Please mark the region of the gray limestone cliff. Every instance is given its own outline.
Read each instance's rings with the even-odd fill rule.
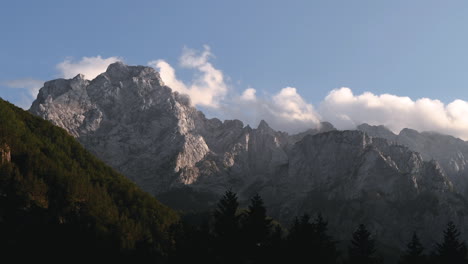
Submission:
[[[152,68],[114,63],[103,73],[90,82],[79,75],[70,80],[60,79],[46,82],[31,108],[31,112],[65,129],[99,158],[134,181],[143,189],[171,205],[180,204],[190,207],[197,202],[208,208],[226,189],[231,188],[245,201],[257,192],[263,197],[271,215],[286,223],[299,214],[321,212],[329,219],[338,239],[346,240],[359,223],[364,223],[389,246],[402,245],[412,231],[419,230],[425,243],[432,243],[439,238],[432,230],[442,230],[449,219],[461,224],[468,214],[465,198],[458,193],[458,173],[464,171],[468,149],[456,145],[457,155],[447,145],[439,155],[436,149],[447,144],[458,145],[455,138],[436,137],[429,147],[425,142],[432,135],[403,132],[398,136],[380,127],[362,126],[356,131],[338,131],[330,124],[325,122],[319,127],[294,135],[276,131],[263,121],[254,129],[238,120],[209,119],[192,106],[188,97],[173,91],[163,83],[158,72]],[[186,193],[213,194],[202,196],[190,196]]]
[[[439,164],[443,171],[453,183],[456,190],[465,195],[468,195],[468,142],[462,140],[454,137],[433,132],[419,132],[415,130],[406,128],[400,131],[398,135],[392,132],[384,126],[373,126],[366,124],[362,124],[357,128],[371,136],[384,138],[395,143],[406,146],[413,151],[418,152],[425,161],[435,161]]]

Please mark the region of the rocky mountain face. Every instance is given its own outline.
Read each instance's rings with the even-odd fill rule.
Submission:
[[[395,143],[406,146],[413,151],[420,153],[422,157],[425,161],[429,161],[434,160],[439,164],[443,171],[453,183],[455,189],[466,196],[468,193],[468,143],[460,139],[454,137],[433,132],[421,132],[411,129],[405,128],[397,135],[392,132],[384,126],[371,126],[367,124],[361,124],[357,129],[366,133],[371,136],[384,138]]]
[[[293,135],[273,130],[264,120],[254,129],[237,120],[208,119],[191,105],[189,97],[174,92],[162,82],[158,72],[151,68],[114,63],[103,73],[90,82],[79,75],[69,80],[60,79],[46,82],[29,111],[65,129],[98,157],[134,181],[142,188],[171,205],[184,205],[189,208],[202,200],[205,206],[215,201],[226,189],[231,188],[245,201],[257,192],[263,197],[271,215],[286,223],[299,214],[321,212],[327,218],[338,239],[346,240],[359,223],[364,223],[389,247],[402,244],[414,230],[420,231],[424,243],[432,243],[440,237],[434,230],[442,230],[449,219],[461,224],[468,212],[464,197],[458,193],[458,182],[452,172],[464,169],[464,154],[456,155],[446,146],[445,150],[456,159],[456,166],[444,153],[436,154],[437,146],[429,147],[424,143],[429,134],[420,133],[420,137],[405,132],[402,138],[380,127],[362,126],[357,131],[337,131],[330,123],[322,123],[319,128]],[[438,144],[457,139],[444,137]]]

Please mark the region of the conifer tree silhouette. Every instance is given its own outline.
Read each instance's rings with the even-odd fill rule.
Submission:
[[[243,236],[245,249],[249,259],[253,260],[257,264],[264,256],[267,242],[270,237],[271,229],[271,219],[267,217],[266,210],[262,198],[257,194],[250,200],[250,204],[243,220]]]
[[[377,263],[377,259],[375,256],[376,251],[375,244],[375,240],[372,238],[370,233],[363,224],[360,224],[357,230],[353,234],[351,244],[348,250],[349,257],[348,264],[373,264]]]
[[[247,234],[247,238],[250,243],[254,245],[259,246],[265,242],[271,231],[271,219],[267,218],[266,209],[264,206],[262,198],[257,194],[251,200],[244,222],[244,229]]]
[[[424,253],[424,248],[420,242],[419,238],[416,233],[417,232],[414,232],[410,241],[407,245],[407,248],[403,255],[402,255],[400,259],[399,264],[422,264],[427,263],[428,260],[426,255]]]
[[[286,241],[288,254],[290,258],[291,263],[301,263],[305,259],[310,259],[310,251],[309,249],[312,241],[313,225],[309,222],[311,217],[307,214],[304,214],[300,219],[296,217],[290,231]]]
[[[438,243],[436,246],[435,254],[434,258],[437,263],[441,263],[462,264],[468,263],[466,259],[467,249],[464,241],[460,241],[460,233],[457,229],[453,222],[450,221],[447,225],[447,227],[444,233],[444,237],[442,243]]]
[[[220,200],[214,213],[214,231],[216,239],[215,250],[216,248],[218,261],[222,263],[238,263],[239,261],[240,255],[237,249],[240,244],[239,237],[240,239],[239,230],[239,216],[237,212],[239,205],[237,195],[229,189]]]
[[[337,263],[338,253],[336,246],[336,242],[332,238],[332,237],[328,235],[328,222],[324,219],[320,213],[319,213],[315,219],[312,225],[313,229],[313,235],[312,252],[316,257],[319,263],[328,264]]]

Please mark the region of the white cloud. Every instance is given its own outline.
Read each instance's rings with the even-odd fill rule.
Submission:
[[[266,95],[260,98],[257,97],[256,89],[249,87],[240,94],[233,90],[229,90],[222,71],[214,67],[209,61],[213,56],[209,47],[204,45],[204,50],[200,52],[192,49],[185,48],[179,60],[180,67],[195,70],[192,80],[187,84],[177,78],[175,70],[170,64],[163,60],[149,61],[149,65],[159,70],[161,77],[165,84],[177,92],[189,95],[194,106],[206,107],[205,112],[211,113],[215,116],[225,119],[240,119],[246,123],[255,126],[263,119],[267,121],[273,128],[291,132],[298,132],[302,129],[306,129],[317,126],[319,119],[311,104],[307,104],[297,92],[296,88],[288,87],[283,89],[275,95]]]
[[[461,100],[456,100],[446,105],[440,101],[426,98],[418,99],[414,101],[408,97],[403,97],[387,94],[378,95],[368,92],[355,96],[349,88],[343,87],[343,88],[332,90],[320,105],[319,111],[323,119],[330,122],[340,129],[352,129],[362,123],[368,123],[374,125],[384,125],[396,133],[405,128],[410,128],[422,131],[434,131],[459,137],[464,139],[468,139],[468,102]]]
[[[78,61],[72,61],[72,59],[65,59],[62,63],[57,64],[56,69],[59,71],[60,77],[67,78],[72,78],[79,74],[85,75],[85,78],[91,80],[100,74],[106,71],[109,64],[122,60],[121,58],[117,57],[102,58],[100,55],[95,57],[84,57]]]
[[[164,60],[150,61],[149,65],[158,69],[164,82],[175,91],[189,95],[194,106],[206,107],[203,110],[223,119],[239,119],[254,127],[264,118],[274,129],[295,133],[317,126],[320,121],[329,121],[339,129],[354,129],[358,124],[367,123],[374,125],[385,125],[396,133],[405,128],[411,128],[421,131],[434,131],[459,137],[468,141],[468,101],[455,100],[447,105],[438,100],[423,98],[412,100],[411,98],[388,94],[375,95],[369,91],[356,96],[351,89],[345,87],[333,90],[318,105],[317,111],[312,104],[306,102],[295,87],[285,87],[275,94],[259,94],[256,89],[249,87],[241,92],[228,88],[227,78],[222,71],[214,67],[210,61],[213,56],[209,47],[205,45],[202,51],[185,48],[179,60],[180,67],[194,71],[192,79],[187,83],[177,78],[175,69]],[[85,75],[86,79],[92,79],[107,69],[108,65],[123,59],[116,57],[103,58],[98,56],[95,57],[85,57],[77,61],[67,59],[56,66],[60,77],[71,78],[80,73]],[[1,82],[6,87],[19,89],[18,100],[17,104],[26,109],[36,97],[39,89],[43,86],[43,81],[29,78]]]
[[[396,133],[406,127],[424,131],[434,131],[452,135],[468,140],[468,102],[461,100],[456,100],[446,105],[440,101],[426,98],[414,100],[410,98],[388,94],[377,95],[367,92],[355,96],[351,90],[345,87],[333,90],[318,105],[318,110],[315,110],[313,105],[305,101],[296,88],[292,87],[287,87],[272,95],[266,94],[259,95],[256,89],[249,87],[241,92],[229,89],[222,71],[214,67],[209,61],[213,56],[209,47],[205,46],[203,51],[199,52],[185,48],[180,59],[180,67],[195,70],[194,76],[190,82],[185,83],[177,78],[175,69],[164,60],[151,61],[147,64],[158,69],[164,82],[175,91],[189,95],[194,106],[208,107],[206,111],[214,116],[224,119],[239,119],[254,127],[264,118],[273,128],[289,132],[299,132],[309,128],[318,126],[320,121],[329,121],[340,129],[354,129],[358,124],[366,123],[377,125],[385,125]]]
[[[296,88],[291,87],[287,87],[280,90],[278,93],[271,95],[255,96],[256,90],[252,88],[247,88],[237,100],[232,100],[223,104],[223,115],[227,118],[237,118],[254,127],[258,125],[261,120],[266,120],[269,125],[274,129],[293,133],[301,132],[307,129],[318,127],[320,120],[319,116],[312,105],[307,103],[297,92]]]
[[[208,60],[213,56],[208,46],[204,46],[204,49],[201,53],[191,49],[185,48],[181,57],[180,58],[180,66],[184,68],[191,69],[197,71],[190,83],[187,84],[177,79],[174,68],[164,60],[159,60],[151,61],[147,64],[160,71],[161,77],[165,84],[170,87],[175,91],[189,95],[193,104],[196,105],[215,108],[219,108],[219,102],[223,100],[228,91],[228,87],[224,80],[224,76],[222,72],[214,67]]]
[[[252,88],[248,88],[242,93],[241,98],[241,100],[248,101],[255,101],[256,99],[256,90]]]
[[[276,106],[278,110],[278,115],[288,119],[295,120],[299,120],[307,122],[311,122],[316,124],[319,123],[319,119],[317,114],[316,114],[312,105],[305,102],[303,98],[298,94],[296,88],[291,87],[287,87],[282,89],[279,93],[273,96],[273,101]]]

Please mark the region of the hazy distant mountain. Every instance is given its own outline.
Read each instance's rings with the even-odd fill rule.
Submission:
[[[446,165],[445,154],[436,155],[437,145],[432,149],[414,137],[406,136],[405,141],[384,128],[379,127],[361,126],[359,131],[336,131],[331,124],[325,123],[318,129],[312,129],[296,135],[275,131],[263,120],[257,128],[245,127],[241,121],[209,119],[190,105],[190,99],[171,90],[162,81],[158,73],[153,68],[113,63],[105,72],[89,82],[79,75],[69,80],[60,79],[46,82],[29,111],[65,129],[98,157],[134,181],[143,189],[178,207],[208,206],[218,195],[230,187],[244,199],[257,192],[261,194],[273,216],[285,222],[304,212],[322,212],[330,221],[339,239],[348,239],[350,234],[359,223],[366,223],[377,236],[390,247],[403,242],[413,230],[419,230],[424,241],[429,244],[440,237],[432,230],[442,230],[449,218],[460,224],[468,213],[464,197],[457,193],[458,187],[453,188],[455,177]],[[440,150],[455,156],[449,146]],[[461,160],[456,166],[465,168]]]
[[[420,153],[422,157],[425,161],[435,160],[440,165],[443,171],[453,183],[455,189],[466,196],[468,191],[468,142],[462,140],[454,137],[433,132],[419,132],[412,129],[405,128],[397,135],[392,132],[384,126],[371,126],[367,124],[361,124],[357,129],[365,132],[369,135],[375,137],[380,137],[397,143],[406,146],[413,151]]]

